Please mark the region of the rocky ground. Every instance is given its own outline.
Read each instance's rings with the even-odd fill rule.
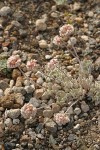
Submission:
[[[72,106],[69,112],[70,121],[64,125],[60,126],[54,121],[53,116],[57,113],[62,112],[66,112],[73,102],[73,99],[65,103],[60,102],[57,101],[60,96],[58,93],[65,95],[63,88],[58,83],[50,82],[44,76],[45,65],[52,59],[56,57],[62,66],[65,66],[66,69],[72,76],[77,74],[77,69],[78,63],[75,58],[71,55],[70,51],[65,47],[59,47],[52,44],[52,39],[59,33],[59,28],[65,24],[72,24],[75,29],[73,36],[71,37],[80,60],[89,60],[93,61],[94,68],[92,71],[93,81],[100,81],[100,18],[100,13],[99,0],[90,0],[84,1],[75,0],[66,2],[66,5],[56,5],[53,0],[1,0],[0,3],[0,150],[71,150],[100,150],[100,96],[99,101],[95,101],[90,97],[85,97]],[[9,69],[5,67],[5,61],[13,54],[19,54],[23,62],[19,68]],[[37,112],[35,117],[26,119],[21,115],[21,109],[25,103],[30,103],[36,107]],[[27,71],[26,65],[26,61],[32,59],[37,60],[38,68],[33,71]],[[53,92],[49,93],[47,89],[52,89]],[[100,90],[100,83],[99,88]]]

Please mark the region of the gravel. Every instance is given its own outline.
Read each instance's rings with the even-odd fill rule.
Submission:
[[[89,68],[87,62],[88,60],[93,61],[92,74],[93,78],[93,82],[99,83],[99,68],[100,64],[99,49],[99,8],[98,1],[88,0],[89,1],[83,0],[77,1],[69,0],[65,3],[68,5],[57,5],[52,1],[34,0],[23,1],[25,0],[9,0],[4,2],[0,1],[0,145],[1,149],[14,150],[21,150],[25,149],[29,150],[33,149],[44,150],[52,149],[73,150],[89,149],[100,150],[100,136],[99,131],[100,127],[99,108],[100,103],[99,100],[99,94],[92,98],[92,94],[97,93],[99,87],[95,91],[91,91],[88,96],[88,89],[84,96],[85,86],[82,92],[83,96],[78,97],[75,93],[79,94],[81,88],[77,86],[76,79],[71,82],[73,77],[78,79],[79,68],[80,70],[79,60],[85,60],[85,67]],[[54,37],[59,34],[59,28],[65,24],[72,24],[75,30],[73,34],[66,39],[65,45],[59,46],[52,43]],[[35,117],[24,118],[21,114],[21,108],[26,104],[24,103],[31,104],[35,107],[37,112]],[[7,59],[12,55],[19,55],[22,61],[20,66],[15,68],[7,68],[6,63]],[[63,71],[61,69],[59,72],[52,69],[52,65],[47,71],[46,66],[56,58],[63,67],[64,65]],[[69,122],[60,126],[55,121],[55,116],[60,113],[69,118]],[[32,59],[36,60],[37,66],[28,71],[26,64]],[[60,116],[57,120],[64,122],[64,118]],[[28,115],[32,110],[30,106],[27,110]],[[51,71],[55,71],[55,76],[51,79],[52,75]],[[66,70],[65,75],[61,76],[65,68]],[[59,76],[60,73],[60,80],[55,81]],[[74,58],[76,51],[78,56]],[[86,71],[86,77],[88,80],[88,75]]]

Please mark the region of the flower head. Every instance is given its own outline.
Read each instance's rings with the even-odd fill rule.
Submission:
[[[53,58],[55,59],[51,59],[50,61],[47,65],[47,66],[50,70],[51,67],[53,69],[58,63],[57,59]]]
[[[7,67],[10,68],[15,68],[19,66],[21,62],[21,60],[19,56],[20,55],[13,55],[9,57],[7,61]]]
[[[30,70],[34,69],[37,65],[36,61],[37,62],[34,58],[34,60],[27,61],[27,62],[26,66],[28,70]]]
[[[55,121],[59,126],[64,125],[70,121],[69,116],[68,118],[67,114],[63,113],[58,113],[54,115],[54,119]]]
[[[60,46],[62,43],[62,38],[60,36],[56,35],[53,40],[53,44]]]
[[[35,117],[37,111],[36,107],[35,107],[31,104],[28,103],[24,105],[21,109],[21,114],[25,119],[29,119],[31,117]]]
[[[74,31],[74,27],[73,26],[69,24],[66,24],[61,27],[60,28],[59,33],[61,37],[70,36]]]

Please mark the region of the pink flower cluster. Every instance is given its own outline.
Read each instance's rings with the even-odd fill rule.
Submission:
[[[19,55],[13,55],[9,57],[7,61],[7,67],[10,68],[15,68],[19,66],[20,66],[21,62],[21,59]],[[34,60],[27,61],[27,62],[26,66],[28,70],[33,70],[37,65],[36,61],[37,62],[34,58]]]
[[[47,66],[49,69],[53,69],[58,63],[57,59],[53,58],[55,59],[51,59],[49,63],[48,62]]]
[[[68,114],[62,113],[58,113],[54,115],[54,119],[55,121],[59,126],[64,125],[69,122],[70,122],[70,120],[68,116],[66,115]]]
[[[59,35],[57,35],[54,37],[53,42],[55,45],[61,46],[63,44],[63,41],[64,41],[64,37],[65,39],[68,38],[74,32],[74,28],[73,25],[70,25],[70,24],[65,24],[65,25],[63,25],[62,27],[60,27],[60,29],[59,29]],[[60,36],[59,36],[60,35]]]
[[[21,62],[21,60],[19,56],[20,55],[13,55],[9,57],[7,61],[7,67],[10,68],[15,68],[19,66]]]
[[[35,107],[31,104],[28,103],[24,105],[21,109],[21,116],[22,114],[23,118],[28,119],[31,117],[33,117],[34,118],[37,112],[37,108]]]
[[[64,25],[60,28],[59,33],[61,37],[70,36],[74,31],[74,27],[72,25],[68,24],[66,25]]]
[[[33,70],[37,65],[36,61],[37,62],[38,61],[34,59],[34,60],[27,61],[27,62],[26,66],[28,70]]]
[[[60,36],[56,35],[53,40],[53,42],[54,44],[59,46],[60,45],[62,44],[62,38]]]

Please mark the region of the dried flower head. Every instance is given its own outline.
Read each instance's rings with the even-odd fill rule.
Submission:
[[[67,114],[63,113],[58,113],[54,115],[54,119],[55,121],[59,126],[64,125],[70,121],[69,116],[68,118]]]
[[[21,62],[21,60],[19,56],[20,55],[12,55],[12,56],[8,58],[7,63],[7,67],[10,68],[15,68],[19,66]]]
[[[28,70],[30,70],[34,69],[37,65],[36,61],[37,62],[38,61],[34,59],[34,60],[27,61],[27,62],[26,66]]]
[[[70,36],[74,31],[74,27],[73,26],[69,24],[66,24],[61,27],[60,28],[59,33],[61,37],[63,37]]]
[[[51,59],[49,63],[48,61],[47,67],[50,69],[51,67],[52,69],[58,64],[58,60],[55,58],[53,59]]]
[[[56,35],[53,40],[53,44],[58,45],[58,46],[62,45],[62,38],[60,36]]]
[[[26,119],[27,119],[31,117],[35,117],[37,111],[36,107],[35,107],[31,104],[28,103],[24,105],[21,109],[21,115]]]

